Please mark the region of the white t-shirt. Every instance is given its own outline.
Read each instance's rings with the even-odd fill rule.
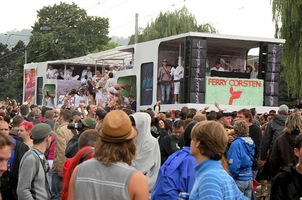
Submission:
[[[224,68],[220,67],[218,69],[215,67],[213,67],[209,70],[212,71],[212,70],[219,71],[225,71]]]
[[[58,74],[57,73],[57,69],[47,69],[46,76],[47,74],[47,78],[54,79],[56,79],[56,77]]]
[[[258,75],[258,70],[257,72],[253,71],[250,73],[250,78],[253,79],[257,79]]]
[[[182,66],[177,66],[173,71],[173,75],[172,73],[172,69],[171,71],[171,75],[175,76],[174,77],[174,80],[179,80],[183,78],[184,74],[184,67]]]

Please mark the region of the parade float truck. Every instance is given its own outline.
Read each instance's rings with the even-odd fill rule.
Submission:
[[[24,66],[24,77],[23,100],[28,101],[35,96],[35,104],[43,105],[45,92],[49,91],[55,95],[54,101],[56,106],[60,104],[60,97],[73,88],[77,88],[81,86],[80,80],[68,80],[48,79],[45,74],[49,65],[57,69],[66,70],[73,65],[75,75],[81,75],[82,70],[90,65],[93,73],[97,70],[104,72],[114,65],[118,71],[114,74],[118,82],[132,85],[130,91],[120,91],[124,96],[133,95],[137,102],[137,110],[143,110],[153,107],[161,98],[160,84],[158,80],[158,71],[163,59],[167,59],[170,67],[177,57],[184,68],[184,78],[180,80],[180,98],[178,104],[173,103],[173,94],[171,94],[171,101],[161,105],[161,111],[180,109],[184,106],[191,108],[202,109],[208,105],[210,110],[217,110],[213,103],[218,102],[222,108],[229,112],[238,110],[242,108],[255,108],[260,113],[267,112],[278,107],[279,88],[280,78],[282,45],[286,40],[277,39],[203,33],[191,32],[127,46],[118,47],[113,49],[76,58],[26,64]],[[217,60],[223,61],[222,67],[226,61],[232,66],[232,71],[209,71],[215,64]],[[251,79],[250,74],[245,72],[247,64],[253,64],[259,63],[257,78]]]

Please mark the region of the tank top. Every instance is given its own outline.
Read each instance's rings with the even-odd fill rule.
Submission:
[[[108,166],[101,164],[103,163],[93,158],[79,165],[76,177],[75,185],[76,195],[76,199],[81,200],[87,199],[104,200],[131,200],[128,192],[128,184],[130,179],[137,170],[130,166],[125,163],[120,162],[114,163]]]

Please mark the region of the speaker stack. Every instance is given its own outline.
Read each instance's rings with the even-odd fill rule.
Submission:
[[[186,58],[185,56],[186,61],[184,87],[184,92],[182,98],[184,98],[184,101],[190,103],[205,103],[205,76],[206,70],[207,48],[207,40],[203,38],[197,37],[187,37],[186,40]]]
[[[282,47],[279,45],[273,44],[263,43],[260,45],[259,64],[259,72],[258,77],[263,79],[264,81],[264,106],[278,106],[279,84],[280,80],[281,60],[281,55]]]

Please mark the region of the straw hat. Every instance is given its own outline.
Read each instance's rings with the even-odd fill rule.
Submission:
[[[113,110],[108,113],[105,117],[103,122],[103,126],[101,130],[99,132],[101,140],[107,142],[123,142],[127,140],[133,139],[138,134],[136,129],[132,127],[132,125],[131,121],[129,117],[124,111],[120,110]]]

